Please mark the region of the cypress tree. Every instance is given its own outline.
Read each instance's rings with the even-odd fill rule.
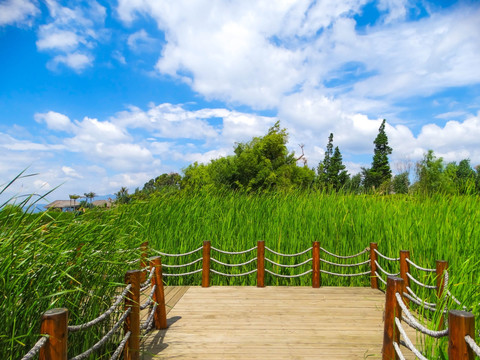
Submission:
[[[388,138],[385,132],[385,126],[386,120],[384,119],[379,129],[379,132],[377,136],[374,141],[374,153],[372,165],[371,169],[368,170],[365,182],[369,187],[373,186],[378,187],[386,181],[391,179],[392,173],[390,168],[388,156],[392,153],[392,148],[388,146]]]

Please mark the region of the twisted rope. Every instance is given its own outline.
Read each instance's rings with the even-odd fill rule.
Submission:
[[[294,278],[302,276],[312,272],[314,270],[310,269],[304,273],[293,275],[283,275],[276,273],[273,272],[267,269],[265,269],[265,273],[266,272],[274,276],[280,277],[283,278]]]
[[[423,307],[425,309],[435,312],[437,309],[424,303],[420,298],[420,300],[415,298],[407,293],[403,293],[403,296],[407,298],[414,303],[418,305]]]
[[[21,360],[30,360],[34,358],[42,347],[45,345],[48,340],[49,336],[47,335],[43,335],[29,351],[23,356]]]
[[[202,246],[196,249],[186,253],[174,254],[164,253],[154,249],[151,249],[155,252],[163,256],[174,257],[178,257],[187,256],[192,254],[204,248]]]
[[[370,271],[362,272],[363,273],[347,274],[343,274],[331,272],[320,269],[320,272],[326,274],[342,277],[352,277],[361,276],[365,275],[370,274]]]
[[[301,252],[293,254],[286,254],[277,252],[265,246],[265,249],[278,256],[291,257],[302,255],[312,250],[312,247],[309,248]]]
[[[157,306],[157,304],[155,304],[152,309],[147,319],[140,327],[141,330],[146,330],[148,331],[151,327],[153,323],[154,314],[156,310]]]
[[[395,273],[395,274],[387,272],[385,269],[383,269],[377,261],[376,259],[375,261],[374,261],[378,269],[382,272],[388,276],[397,276],[401,273]]]
[[[236,264],[232,264],[224,263],[212,257],[210,260],[221,265],[227,266],[230,267],[238,267],[246,265],[253,262],[257,260],[257,258],[253,258],[243,263]]]
[[[411,288],[407,286],[406,288],[408,292],[409,293],[417,300],[428,306],[435,307],[438,305],[435,303],[430,303],[425,301],[418,296]],[[403,293],[405,294],[403,295],[409,295],[407,294]]]
[[[396,293],[395,295],[398,303],[402,310],[408,320],[407,324],[413,328],[414,328],[425,334],[435,338],[440,338],[448,335],[448,329],[440,331],[434,331],[427,328],[418,322],[415,318],[410,312],[404,303],[402,298],[400,294]]]
[[[386,260],[391,261],[400,261],[400,258],[392,258],[388,257],[381,253],[376,249],[374,249],[374,251],[377,255]]]
[[[396,316],[395,318],[395,323],[397,327],[405,342],[405,346],[414,353],[417,358],[421,360],[429,360],[416,348],[408,337],[402,325],[400,320]]]
[[[96,318],[86,323],[78,325],[74,325],[68,326],[68,331],[70,332],[74,332],[84,330],[93,326],[101,322],[111,315],[116,308],[125,297],[130,290],[132,286],[131,284],[128,284],[121,294],[118,295],[115,301],[109,309],[102,314]]]
[[[203,260],[203,258],[199,258],[191,262],[184,264],[176,265],[172,265],[162,264],[162,267],[169,268],[177,268],[186,267],[194,264],[198,262]]]
[[[343,267],[354,267],[359,266],[370,263],[370,261],[369,259],[363,262],[352,264],[342,264],[331,262],[327,260],[321,258],[320,261],[320,262],[324,262],[324,263],[336,266]]]
[[[256,269],[243,273],[237,274],[228,274],[214,270],[215,269],[210,269],[210,272],[220,275],[226,276],[229,277],[236,277],[248,275],[256,272],[258,270]]]
[[[279,266],[285,268],[295,268],[305,264],[313,260],[310,258],[306,260],[303,262],[297,264],[289,265],[280,264],[273,261],[265,257],[265,260],[270,263],[274,265]]]
[[[327,254],[340,259],[347,259],[357,257],[369,251],[369,248],[366,248],[360,252],[356,254],[352,255],[345,256],[339,255],[332,253],[321,247],[320,246],[320,250]]]
[[[427,272],[436,272],[436,269],[426,268],[424,268],[418,265],[413,262],[408,258],[406,258],[406,262],[413,266],[414,267],[419,270]]]
[[[73,360],[80,360],[85,359],[89,356],[95,351],[102,347],[108,340],[120,327],[130,313],[132,308],[128,308],[124,313],[119,320],[107,334],[99,341],[89,349],[86,351],[70,359]]]
[[[428,285],[425,284],[414,278],[411,274],[407,272],[406,274],[408,278],[414,282],[416,284],[422,287],[429,289],[434,289],[438,288],[436,286]]]
[[[212,246],[211,249],[216,251],[220,253],[232,255],[236,255],[248,253],[258,248],[256,246],[250,249],[242,251],[236,252],[232,252],[226,251],[216,248]]]
[[[141,287],[140,288],[140,292],[142,292],[149,288],[151,285],[152,284],[147,283],[145,286]]]
[[[150,270],[148,278],[144,281],[146,282],[141,283],[140,286],[143,287],[150,285],[150,283],[153,277],[155,271],[155,267],[152,267]]]
[[[144,310],[145,309],[150,305],[152,304],[153,300],[153,295],[155,291],[157,285],[154,285],[151,290],[150,294],[148,295],[148,299],[144,304],[140,305],[140,310]]]
[[[375,270],[375,274],[378,280],[380,280],[385,286],[387,283],[380,275],[377,271],[376,271]]]
[[[177,274],[170,273],[172,274],[164,273],[161,275],[165,276],[185,276],[190,275],[201,272],[202,270],[203,269],[198,269],[190,272]]]
[[[124,348],[126,343],[130,337],[131,335],[131,331],[128,331],[125,335],[121,342],[110,359],[110,360],[114,360],[118,359]]]
[[[448,290],[446,291],[446,295],[450,297],[457,305],[462,306],[462,308],[466,311],[468,310],[466,306],[465,306]]]
[[[406,360],[402,353],[400,348],[398,344],[394,341],[393,344],[395,351],[397,355],[400,360]]]
[[[465,338],[465,340],[474,353],[479,357],[480,357],[480,348],[472,338],[468,335],[466,335]]]

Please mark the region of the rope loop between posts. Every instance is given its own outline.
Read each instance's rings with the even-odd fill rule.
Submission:
[[[117,360],[120,355],[122,352],[127,342],[131,335],[131,331],[128,331],[122,340],[119,345],[110,359],[111,360]]]
[[[406,323],[413,328],[420,331],[424,334],[435,338],[439,338],[444,337],[448,335],[448,329],[439,331],[430,330],[418,322],[414,316],[410,312],[406,305],[404,303],[401,295],[397,292],[395,295],[398,303],[406,317]]]
[[[416,279],[408,272],[406,274],[409,279],[413,281],[413,282],[419,286],[429,289],[436,289],[437,287],[433,285],[428,285],[423,283]]]
[[[374,261],[378,269],[383,273],[388,276],[397,276],[401,273],[400,272],[393,274],[395,273],[390,273],[388,272],[380,266],[380,265],[377,261],[376,259],[375,261]]]
[[[183,264],[176,265],[172,265],[162,264],[162,267],[169,268],[177,268],[186,267],[194,264],[198,262],[202,261],[203,258],[199,258],[191,262]]]
[[[198,251],[203,249],[202,245],[201,247],[198,248],[189,252],[177,254],[164,253],[154,249],[151,249],[155,252],[163,256],[174,257],[178,257],[187,256],[195,253]]]
[[[170,276],[175,277],[182,276],[186,276],[201,272],[203,270],[201,269],[196,269],[198,270],[191,271],[191,272],[175,274],[173,273],[164,273],[161,275],[169,277]]]
[[[400,261],[400,258],[394,258],[388,257],[381,253],[376,249],[374,249],[374,251],[377,255],[386,260],[391,261]]]
[[[405,258],[406,262],[408,263],[418,270],[428,272],[436,272],[436,269],[429,268],[425,268],[420,266],[416,264],[408,258]]]
[[[434,303],[427,302],[422,299],[408,286],[406,288],[409,294],[417,300],[421,302],[421,303],[431,307],[436,307],[437,305],[438,304]],[[404,293],[404,295],[409,295],[405,293]]]
[[[312,272],[314,270],[310,269],[304,273],[293,275],[284,275],[273,272],[267,269],[265,269],[265,273],[266,272],[274,276],[282,278],[295,278],[303,276]]]
[[[213,269],[210,269],[210,273],[211,272],[215,274],[224,276],[229,277],[237,277],[249,275],[253,273],[257,272],[257,269],[252,270],[244,273],[236,274],[229,274],[217,271]]]
[[[88,358],[91,354],[101,348],[109,339],[120,327],[130,313],[132,308],[128,308],[109,332],[100,340],[89,349],[82,353],[70,359],[71,360],[80,360]]]
[[[332,276],[347,277],[353,277],[366,275],[370,274],[370,271],[362,272],[363,273],[345,274],[331,272],[324,270],[320,269],[320,272],[325,274],[334,275]]]
[[[375,274],[378,280],[379,280],[385,285],[387,285],[387,283],[376,270],[375,273]]]
[[[150,294],[148,295],[148,299],[144,304],[140,305],[140,310],[144,310],[145,309],[152,304],[153,300],[153,296],[156,289],[157,285],[154,285],[151,290]]]
[[[257,260],[257,258],[253,258],[243,263],[234,264],[224,263],[212,257],[210,260],[221,265],[231,267],[238,267],[246,265],[253,262]]]
[[[400,360],[406,360],[402,352],[401,351],[401,350],[398,343],[394,341],[393,342],[393,346],[397,355],[399,359]]]
[[[320,246],[320,250],[329,255],[340,259],[348,259],[357,257],[366,253],[369,251],[369,248],[366,248],[360,252],[356,254],[352,255],[347,255],[345,256],[332,253],[321,247]]]
[[[281,253],[275,251],[271,249],[266,246],[265,245],[265,250],[267,250],[274,254],[278,256],[289,257],[293,257],[302,255],[312,250],[314,248],[312,247],[311,247],[301,252],[293,254],[289,254]]]
[[[405,342],[405,346],[411,351],[413,352],[418,359],[423,360],[428,360],[413,344],[407,335],[405,331],[399,318],[395,317],[395,323],[397,327]]]
[[[465,338],[466,343],[467,343],[474,353],[479,357],[480,357],[480,348],[478,344],[468,335],[466,335]]]
[[[295,268],[308,263],[308,262],[312,261],[312,258],[310,258],[300,263],[291,265],[286,265],[277,263],[265,257],[265,261],[266,261],[274,265],[279,266],[285,268]]]
[[[96,318],[86,323],[78,325],[74,325],[68,326],[68,332],[75,332],[87,329],[101,322],[109,317],[125,297],[130,290],[132,286],[131,284],[128,284],[121,294],[118,295],[115,301],[109,309],[102,314]]]
[[[327,260],[321,258],[320,261],[327,264],[342,267],[355,267],[367,264],[371,263],[369,259],[365,261],[359,263],[351,264],[343,264],[331,262]]]
[[[155,271],[155,267],[152,267],[150,270],[148,278],[144,282],[140,284],[140,290],[143,291],[151,285],[152,284],[150,284],[153,277],[153,275]]]
[[[155,313],[157,306],[157,304],[155,303],[147,318],[147,319],[140,327],[141,330],[146,330],[147,333],[151,328],[153,324],[154,313]]]
[[[234,255],[238,255],[248,253],[258,248],[256,246],[250,249],[242,251],[236,252],[225,251],[211,246],[211,249],[218,252],[223,254]]]
[[[23,356],[21,360],[30,360],[34,358],[38,353],[43,346],[45,346],[45,345],[48,340],[49,336],[47,335],[42,335],[42,336],[30,350]]]
[[[467,311],[469,309],[459,301],[450,291],[450,290],[447,289],[446,294],[449,297],[454,301],[457,305],[462,306],[463,310]]]

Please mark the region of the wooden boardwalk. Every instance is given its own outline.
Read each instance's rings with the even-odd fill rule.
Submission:
[[[385,304],[385,296],[382,292],[368,288],[323,287],[315,289],[308,287],[211,287],[207,288],[195,287],[166,287],[167,314],[169,329],[150,332],[142,343],[142,359],[347,359],[380,359],[383,337],[383,311]]]

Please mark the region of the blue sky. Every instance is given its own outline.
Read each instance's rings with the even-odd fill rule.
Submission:
[[[414,165],[429,148],[447,161],[471,160],[472,165],[480,164],[480,13],[480,1],[341,0],[321,1],[293,0],[212,0],[178,1],[144,0],[72,1],[0,0],[0,149],[0,183],[6,183],[25,168],[38,176],[19,181],[7,194],[43,193],[60,185],[48,200],[65,199],[70,195],[93,191],[98,194],[112,194],[124,185],[132,191],[163,172],[178,171],[194,161],[204,162],[232,153],[234,143],[262,135],[279,119],[290,135],[289,149],[298,152],[303,143],[309,167],[315,167],[322,160],[329,133],[334,132],[334,145],[339,146],[350,174],[371,163],[374,139],[382,118],[388,119],[387,133],[393,150],[391,164],[394,171],[414,170]]]

